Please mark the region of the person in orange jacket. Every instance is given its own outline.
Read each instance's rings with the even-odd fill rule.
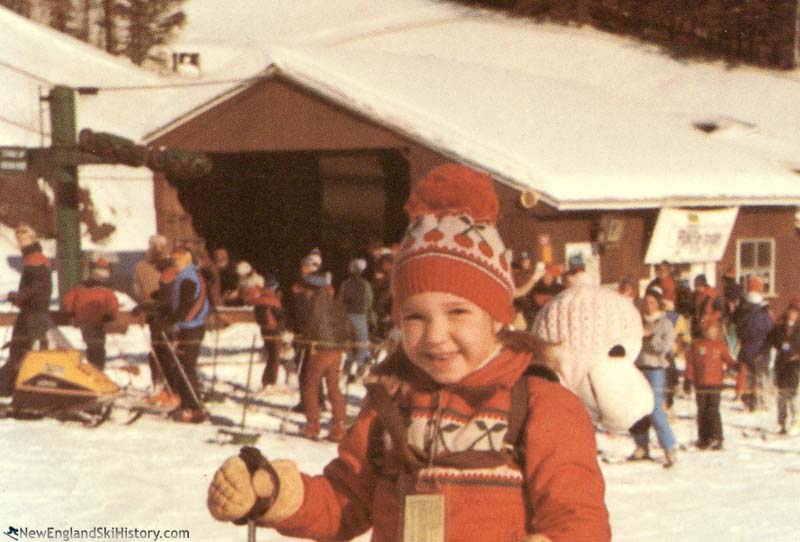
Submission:
[[[105,324],[117,318],[119,313],[119,303],[112,289],[107,286],[110,276],[110,270],[108,262],[101,258],[94,265],[87,280],[69,290],[64,299],[64,306],[66,310],[73,318],[76,325],[80,327],[83,339],[86,345],[86,357],[89,362],[100,370],[104,369],[106,358],[105,342],[106,338]]]
[[[317,477],[301,473],[292,460],[250,461],[250,453],[228,459],[217,471],[209,488],[207,504],[211,515],[221,521],[252,522],[290,536],[320,540],[348,540],[372,528],[372,541],[430,540],[433,532],[444,542],[475,540],[543,542],[607,542],[611,539],[608,513],[604,503],[604,482],[598,465],[593,425],[580,399],[556,381],[527,373],[534,356],[529,346],[513,343],[507,330],[514,317],[512,271],[496,226],[499,205],[489,176],[460,165],[450,164],[437,167],[416,185],[406,206],[411,222],[395,261],[391,282],[393,319],[402,330],[402,349],[373,371],[360,414],[339,445],[337,457]],[[525,381],[522,399],[523,416],[513,416],[518,381]],[[520,439],[511,438],[513,424]]]
[[[723,432],[720,411],[720,399],[725,367],[736,368],[736,362],[730,354],[726,342],[720,338],[720,328],[718,323],[705,325],[703,338],[695,340],[686,357],[686,367],[684,389],[688,394],[694,384],[697,406],[698,448],[702,449],[721,450],[723,441]]]

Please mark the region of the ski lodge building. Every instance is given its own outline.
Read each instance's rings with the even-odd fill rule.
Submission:
[[[459,161],[493,175],[501,201],[500,229],[513,252],[530,251],[535,259],[563,263],[575,252],[581,252],[600,281],[610,284],[630,275],[646,280],[652,264],[664,260],[683,265],[692,276],[704,271],[713,284],[729,268],[739,276],[758,275],[764,279],[770,296],[784,298],[800,290],[800,235],[796,216],[800,198],[800,74],[702,61],[677,61],[652,46],[591,29],[532,23],[443,5],[384,24],[380,31],[353,30],[316,42],[270,46],[268,66],[261,73],[187,109],[145,136],[149,144],[209,152],[216,166],[208,178],[175,189],[157,176],[154,184],[158,230],[175,239],[200,235],[213,246],[222,245],[265,270],[295,263],[312,247],[319,245],[335,272],[371,237],[395,243],[405,227],[402,206],[411,184],[442,161]]]

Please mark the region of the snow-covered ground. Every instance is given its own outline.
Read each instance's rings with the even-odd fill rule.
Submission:
[[[125,527],[129,529],[188,529],[192,542],[245,540],[246,529],[214,521],[206,511],[205,498],[210,478],[223,459],[238,452],[235,446],[219,444],[218,428],[210,424],[182,425],[148,415],[129,427],[115,419],[94,430],[49,420],[32,421],[0,420],[0,433],[3,483],[0,487],[0,528],[59,529],[90,529],[94,527]],[[767,432],[763,438],[757,429],[772,429],[775,420],[774,403],[768,412],[747,413],[725,395],[722,414],[725,427],[725,450],[720,452],[685,451],[674,469],[664,470],[658,462],[614,464],[601,463],[607,481],[607,495],[615,541],[791,542],[799,539],[796,504],[800,501],[800,437],[778,437]],[[292,457],[306,472],[318,472],[335,453],[335,445],[325,442],[312,442],[294,435],[303,416],[279,408],[296,404],[297,393],[288,392],[255,397],[247,416],[247,428],[261,432],[258,444],[267,457]],[[214,372],[211,363],[216,357],[217,389],[229,390],[246,381],[250,349],[257,332],[255,325],[236,324],[220,332],[207,333],[201,358],[203,375],[209,380]],[[148,383],[146,359],[146,329],[133,325],[125,336],[109,336],[109,374],[120,384],[144,389]],[[687,444],[695,440],[694,402],[680,397],[675,407],[673,427],[679,442]],[[623,457],[633,448],[628,436],[598,434],[598,445],[611,457]],[[208,405],[214,415],[240,422],[243,392],[237,392],[232,399]],[[287,540],[273,531],[259,530],[258,542]],[[348,393],[353,414],[363,390],[353,385]],[[144,370],[138,377],[118,369],[132,363]],[[258,390],[262,364],[253,369],[251,388]],[[79,333],[73,328],[62,329],[75,345],[80,345]]]

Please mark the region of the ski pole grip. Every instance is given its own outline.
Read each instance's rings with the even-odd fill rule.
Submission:
[[[268,497],[261,497],[256,494],[256,500],[250,511],[239,519],[232,522],[237,525],[243,525],[248,523],[248,521],[255,521],[266,513],[274,503],[279,493],[280,485],[280,480],[278,475],[274,468],[262,453],[257,448],[250,446],[245,446],[240,449],[239,457],[243,460],[251,476],[260,468],[264,469],[271,477],[273,484],[273,489],[272,494]]]

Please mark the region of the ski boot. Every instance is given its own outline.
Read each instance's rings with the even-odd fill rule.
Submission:
[[[664,468],[672,468],[677,462],[677,448],[673,446],[673,448],[665,452],[665,457],[663,465]]]
[[[633,453],[626,459],[629,461],[637,461],[650,460],[651,458],[649,452],[649,448],[645,446],[637,446]]]

